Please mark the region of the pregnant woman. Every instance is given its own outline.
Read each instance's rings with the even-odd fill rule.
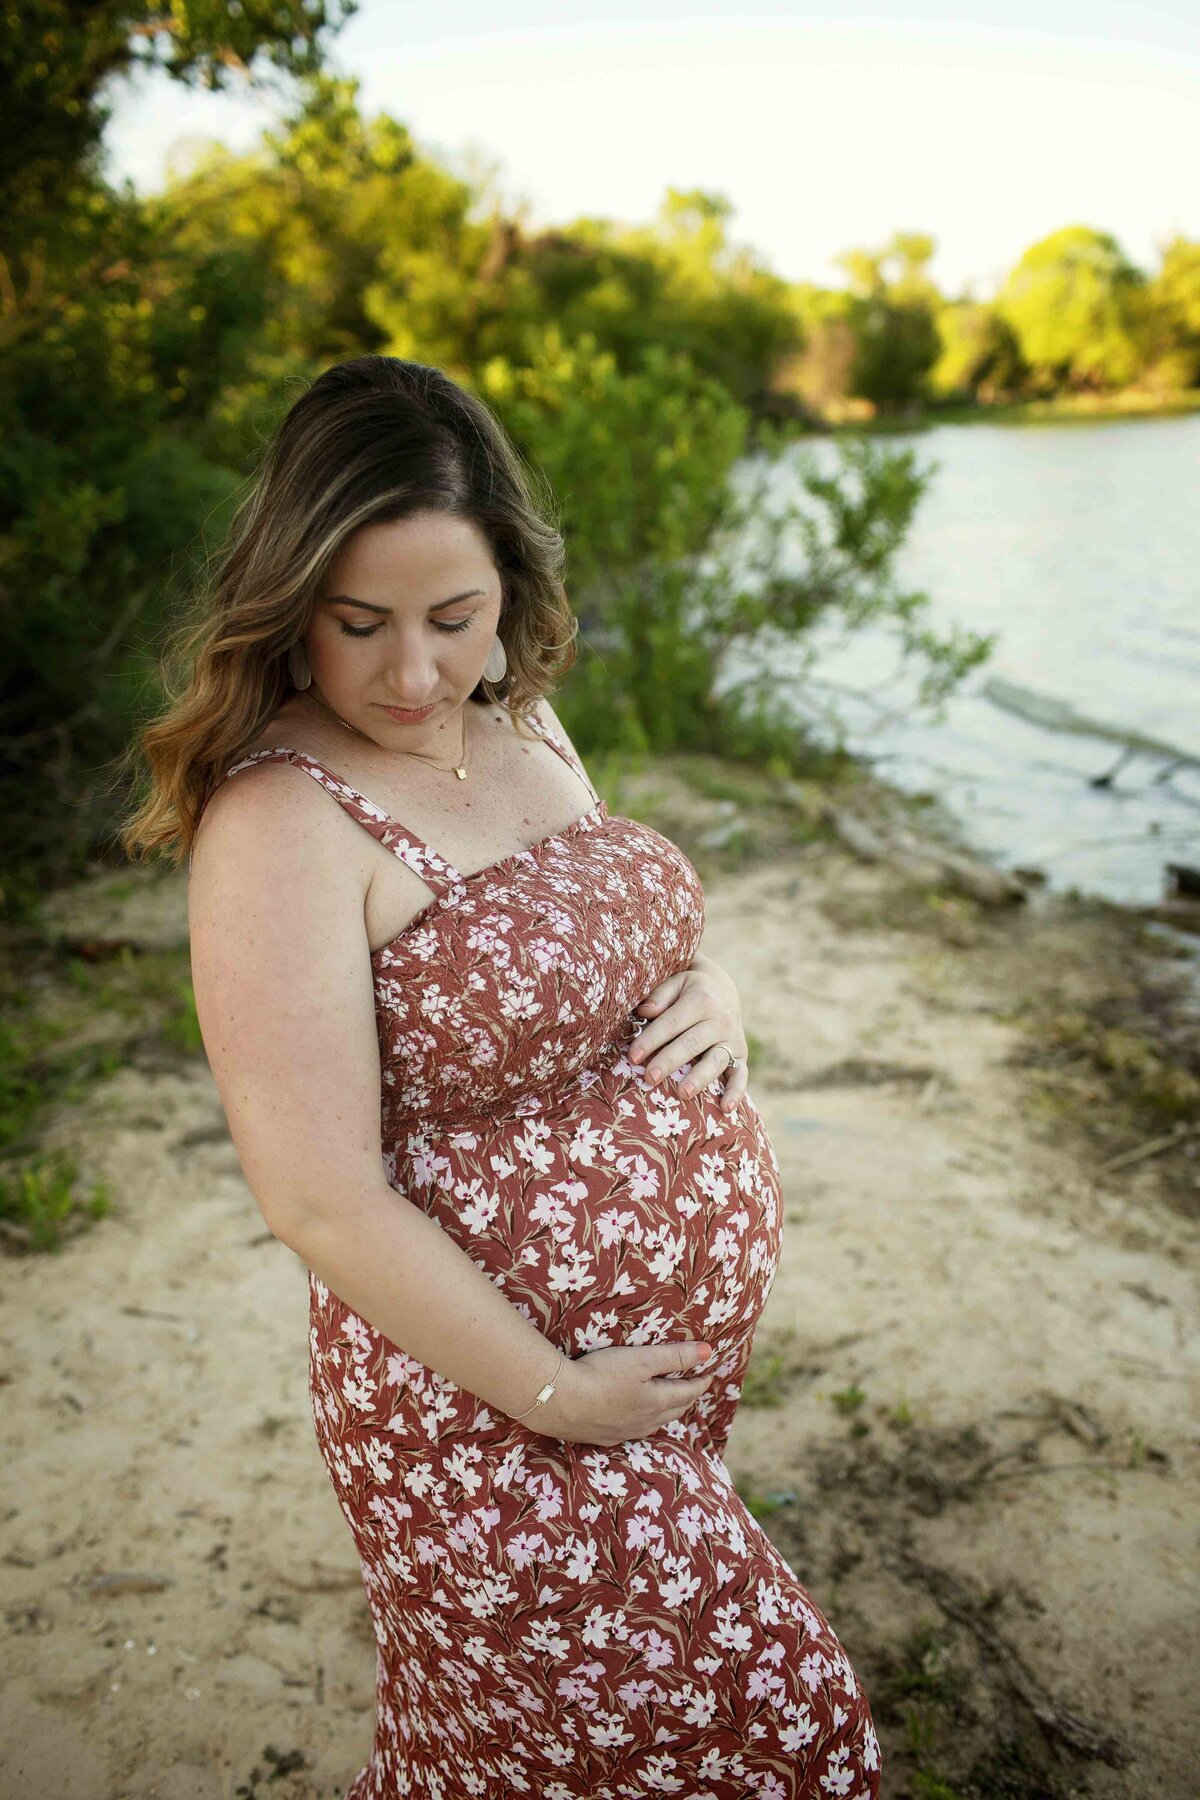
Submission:
[[[247,1180],[268,1224],[310,1270],[310,1393],[317,1440],[359,1554],[377,1643],[375,1743],[346,1800],[608,1800],[861,1799],[878,1794],[880,1755],[866,1698],[829,1623],[734,1491],[723,1457],[758,1320],[780,1261],[782,1210],[777,1159],[745,1085],[745,1046],[730,980],[699,952],[705,902],[695,868],[671,842],[599,800],[544,695],[573,656],[574,625],[561,583],[563,541],[535,504],[526,470],[490,409],[434,368],[368,356],[331,367],[292,406],[237,517],[202,614],[186,635],[189,682],[141,739],[154,779],[126,845],[189,850],[193,976],[203,1039]]]

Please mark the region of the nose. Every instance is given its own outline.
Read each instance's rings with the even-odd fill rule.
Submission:
[[[392,655],[385,670],[386,703],[405,710],[418,710],[429,703],[436,694],[439,679],[436,663],[426,647],[417,647],[410,644]]]

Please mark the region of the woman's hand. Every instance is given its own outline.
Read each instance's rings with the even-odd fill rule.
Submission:
[[[716,1046],[724,1044],[741,1060],[726,1081],[720,1107],[730,1112],[747,1087],[747,1042],[742,1029],[739,997],[731,977],[714,961],[698,954],[691,965],[658,985],[634,1010],[653,1019],[639,1034],[628,1054],[631,1062],[648,1064],[646,1080],[655,1084],[689,1061],[693,1065],[680,1091],[688,1096],[708,1085],[728,1067],[728,1056]]]
[[[717,1376],[715,1349],[700,1340],[683,1340],[655,1346],[619,1346],[599,1348],[562,1364],[552,1397],[519,1422],[528,1429],[569,1442],[608,1446],[645,1438],[684,1416],[707,1391]]]

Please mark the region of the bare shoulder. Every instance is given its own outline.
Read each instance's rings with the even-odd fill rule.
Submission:
[[[318,889],[325,905],[339,907],[347,918],[360,913],[370,875],[362,854],[364,835],[319,783],[294,764],[278,760],[262,762],[227,776],[209,797],[192,848],[188,894],[189,917],[193,930],[207,918],[215,927],[223,917],[296,909]]]
[[[281,759],[267,760],[248,766],[233,765],[237,773],[228,773],[208,797],[193,845],[194,862],[199,862],[202,845],[222,846],[254,842],[261,833],[272,852],[279,853],[293,837],[319,832],[337,820],[342,811],[318,782],[296,764]]]
[[[544,724],[570,749],[577,762],[582,763],[582,759],[564,727],[545,696],[541,696],[534,707],[533,710]]]
[[[272,1230],[286,1240],[350,1185],[366,1192],[382,1179],[379,1160],[381,1079],[362,871],[356,859],[358,841],[371,842],[323,788],[294,763],[267,760],[226,777],[211,796],[194,843],[188,897],[191,969],[201,1036],[246,1179]]]

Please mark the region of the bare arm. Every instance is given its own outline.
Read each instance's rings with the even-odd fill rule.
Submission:
[[[380,1069],[357,828],[302,771],[269,764],[240,773],[211,800],[195,843],[189,892],[192,969],[201,1034],[247,1182],[268,1225],[338,1297],[407,1353],[509,1416],[527,1410],[560,1362],[559,1350],[518,1311],[455,1241],[387,1182],[381,1154]],[[530,1416],[537,1429],[553,1432],[573,1364],[566,1362],[553,1399]]]

